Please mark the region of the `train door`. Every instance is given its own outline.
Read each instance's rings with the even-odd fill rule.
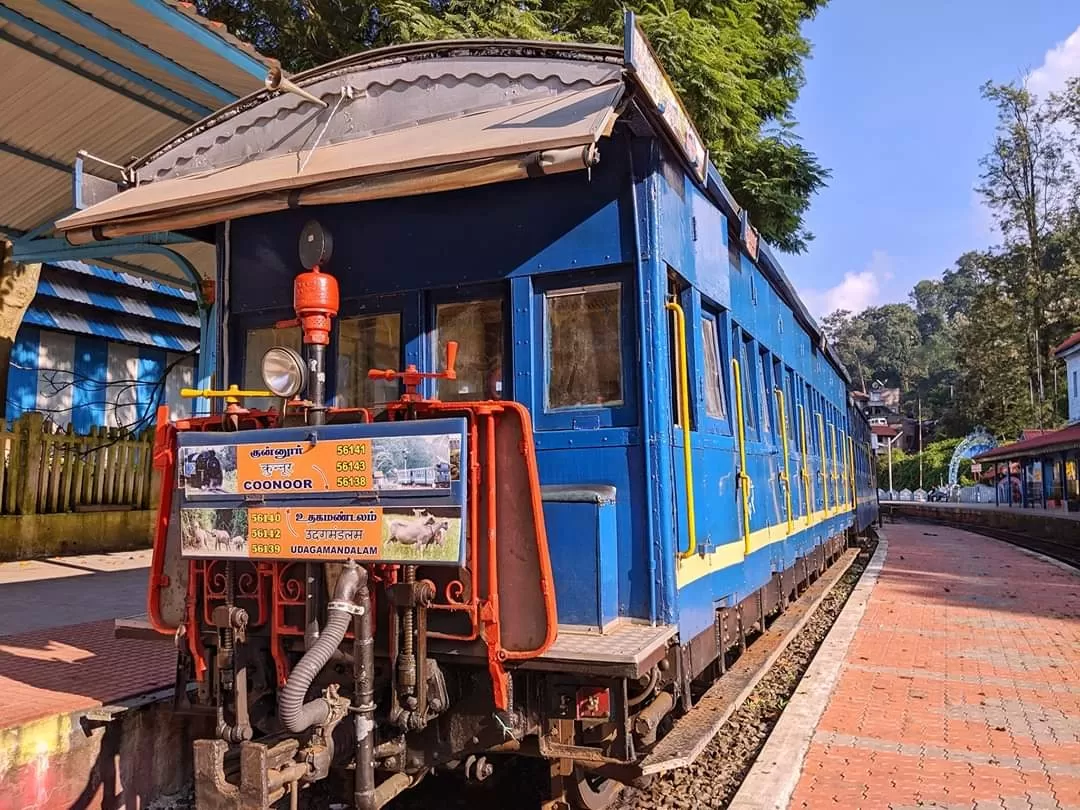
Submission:
[[[670,410],[672,414],[671,443],[671,467],[675,484],[673,488],[673,514],[680,556],[695,553],[698,542],[696,491],[700,488],[693,472],[695,457],[694,444],[698,429],[692,407],[690,360],[690,348],[696,335],[695,324],[687,318],[687,313],[693,313],[692,289],[675,273],[669,270],[666,307],[671,315],[668,320],[668,347],[670,390]],[[698,458],[698,470],[702,466]]]

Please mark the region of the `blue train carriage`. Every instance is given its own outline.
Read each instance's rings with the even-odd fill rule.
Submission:
[[[103,201],[59,223],[72,243],[112,240],[124,251],[176,240],[216,249],[216,276],[202,287],[206,328],[200,354],[200,417],[159,426],[157,454],[164,482],[151,585],[150,620],[179,639],[178,706],[218,717],[215,737],[195,742],[199,808],[261,807],[335,773],[354,781],[344,792],[360,808],[380,807],[437,767],[486,776],[493,752],[555,759],[552,798],[595,809],[611,800],[621,783],[692,762],[717,728],[696,701],[765,614],[777,612],[875,516],[868,426],[847,395],[845,373],[777,263],[729,192],[631,15],[624,48],[512,41],[421,43],[359,54],[290,78],[268,76],[268,88],[225,108],[125,170],[126,186],[106,197],[103,180],[79,177]],[[220,475],[194,467],[211,450],[220,461]],[[224,762],[240,749],[240,776],[227,775]]]

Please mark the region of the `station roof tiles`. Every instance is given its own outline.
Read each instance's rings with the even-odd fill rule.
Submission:
[[[1016,442],[1001,446],[978,456],[973,460],[978,462],[1036,457],[1075,448],[1080,448],[1080,424],[1073,424],[1059,430],[1051,431]]]
[[[1075,332],[1067,338],[1053,350],[1054,355],[1056,356],[1061,354],[1080,345],[1080,331]]]

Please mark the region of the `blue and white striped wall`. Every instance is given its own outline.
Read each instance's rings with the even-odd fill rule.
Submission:
[[[190,414],[190,400],[180,399],[180,388],[194,385],[195,357],[152,347],[117,342],[93,335],[78,335],[44,329],[24,324],[13,347],[8,380],[7,418],[11,420],[28,411],[39,411],[63,428],[72,423],[76,432],[84,433],[92,426],[145,428],[152,425],[159,403],[169,403],[173,418],[181,418]]]
[[[152,426],[158,404],[169,403],[174,419],[190,414],[190,401],[179,398],[180,388],[194,385],[199,322],[193,293],[76,261],[43,267],[38,291],[25,316],[14,345],[8,375],[7,420],[11,420],[30,410],[41,412],[62,428],[71,423],[80,434],[95,426],[141,428]]]

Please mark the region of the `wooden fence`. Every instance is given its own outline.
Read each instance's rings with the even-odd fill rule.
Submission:
[[[153,431],[148,430],[138,437],[117,429],[92,428],[87,436],[75,435],[70,425],[66,431],[55,432],[40,413],[26,413],[10,425],[0,419],[0,515],[19,515],[150,508],[151,500],[152,451]]]

